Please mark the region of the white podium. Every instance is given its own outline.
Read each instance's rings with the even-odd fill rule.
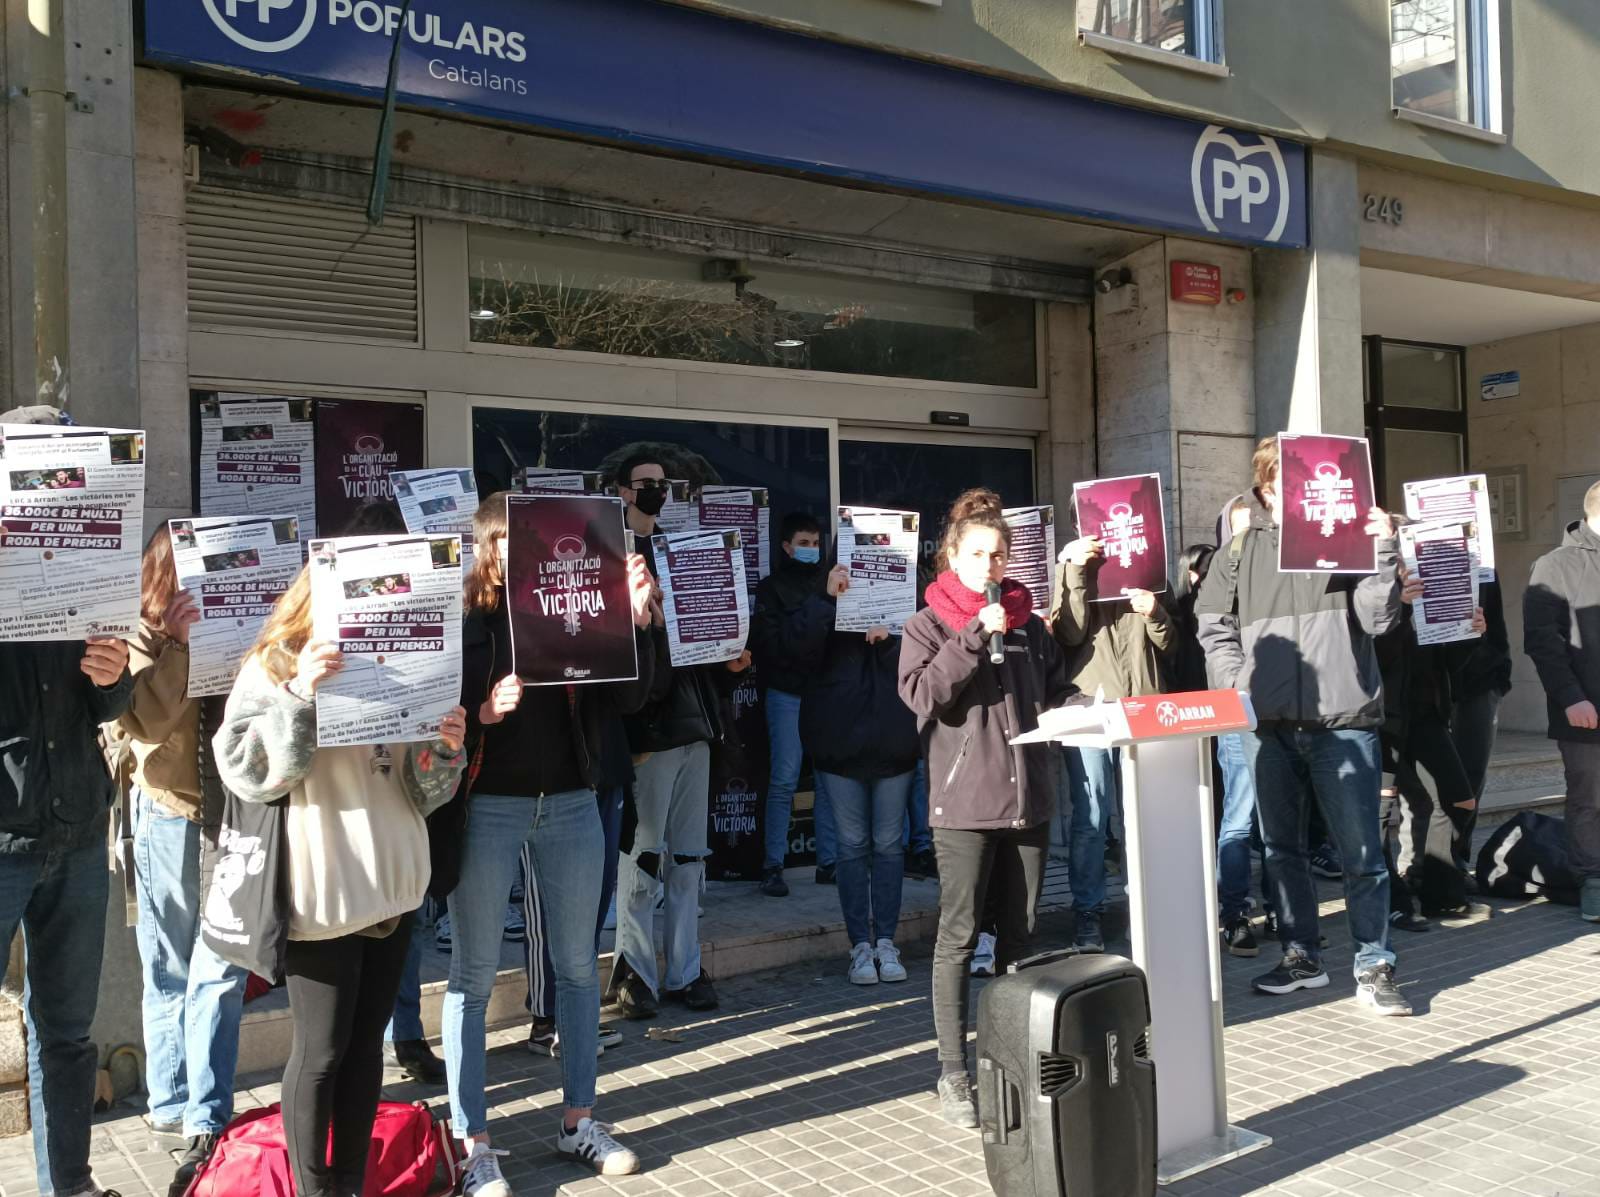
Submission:
[[[1228,1124],[1210,747],[1209,740],[1218,733],[1254,730],[1255,718],[1247,696],[1236,690],[1145,697],[1044,712],[1038,730],[1018,739],[1059,742],[1070,747],[1120,748],[1126,834],[1125,855],[1133,959],[1147,975],[1152,1013],[1151,1052],[1156,1067],[1158,1182],[1165,1185],[1269,1145],[1271,1138]]]

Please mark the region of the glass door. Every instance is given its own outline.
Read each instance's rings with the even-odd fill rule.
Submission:
[[[1403,510],[1403,487],[1406,482],[1458,474],[1465,469],[1467,458],[1467,419],[1464,395],[1464,351],[1461,347],[1367,337],[1365,363],[1367,433],[1371,441],[1378,503],[1392,510]]]

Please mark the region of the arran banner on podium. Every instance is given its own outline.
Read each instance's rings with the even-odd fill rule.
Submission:
[[[1126,727],[1125,738],[1134,742],[1163,739],[1213,735],[1254,729],[1256,721],[1244,695],[1238,690],[1216,690],[1121,699],[1118,705]]]

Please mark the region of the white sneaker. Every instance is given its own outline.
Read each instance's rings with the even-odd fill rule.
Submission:
[[[641,1163],[635,1153],[617,1143],[610,1133],[612,1128],[591,1118],[582,1118],[574,1130],[568,1132],[563,1124],[557,1138],[557,1150],[562,1155],[589,1165],[601,1176],[636,1175],[641,1169]]]
[[[981,932],[970,967],[970,975],[980,977],[994,977],[996,968],[996,937],[990,933]]]
[[[848,975],[851,982],[858,985],[870,985],[878,983],[879,978],[873,946],[865,941],[855,945],[852,950],[850,966]]]
[[[907,973],[900,961],[900,953],[891,939],[879,938],[876,947],[876,956],[879,978],[886,983],[901,982],[907,980]]]
[[[498,1159],[510,1153],[492,1149],[486,1140],[466,1140],[463,1145],[470,1150],[460,1167],[461,1181],[461,1192],[464,1197],[514,1197],[513,1191],[501,1173]]]

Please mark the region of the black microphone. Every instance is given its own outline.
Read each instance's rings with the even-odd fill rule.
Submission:
[[[1002,664],[1004,659],[1003,631],[998,631],[990,634],[989,641],[989,656],[992,664],[998,666]],[[996,583],[991,581],[985,586],[985,599],[987,605],[999,604],[1001,596],[1000,586]]]

